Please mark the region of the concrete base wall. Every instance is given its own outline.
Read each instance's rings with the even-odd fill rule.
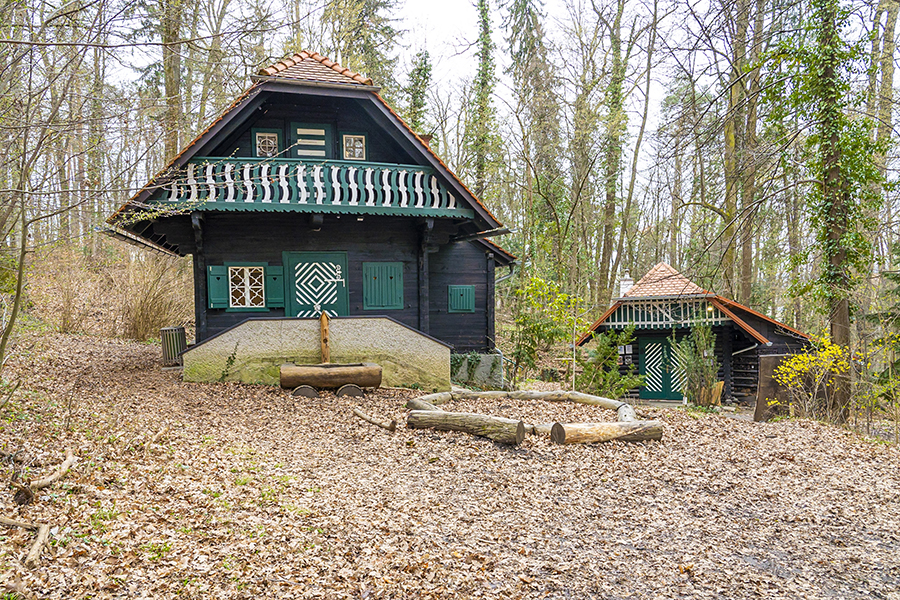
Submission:
[[[464,385],[474,385],[486,389],[500,390],[504,388],[502,357],[497,354],[454,354],[451,358],[452,379]]]
[[[233,381],[258,384],[279,385],[280,365],[284,363],[315,364],[320,363],[320,327],[318,319],[277,318],[248,320],[184,352],[183,380],[196,382]],[[382,386],[410,386],[417,383],[423,390],[446,391],[450,389],[450,350],[448,346],[391,319],[382,317],[360,318],[332,318],[329,324],[331,363],[351,363],[372,362],[381,365],[383,370]]]

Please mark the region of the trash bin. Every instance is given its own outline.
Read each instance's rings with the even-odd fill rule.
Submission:
[[[186,336],[184,327],[168,327],[160,329],[160,334],[162,349],[162,364],[164,367],[179,366],[183,363],[179,353],[184,351],[186,347]]]

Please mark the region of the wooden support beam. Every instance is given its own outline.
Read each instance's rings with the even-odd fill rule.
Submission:
[[[323,310],[320,316],[320,334],[321,356],[321,363],[324,364],[330,363],[330,353],[329,330],[329,315]]]

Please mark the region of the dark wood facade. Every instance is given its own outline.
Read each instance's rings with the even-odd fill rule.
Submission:
[[[170,166],[109,220],[123,232],[161,250],[194,257],[196,331],[198,342],[252,317],[309,316],[317,310],[338,314],[374,316],[384,314],[449,344],[458,352],[489,351],[494,347],[494,274],[496,266],[512,266],[514,256],[483,240],[502,226],[378,95],[376,88],[317,55],[302,54],[288,62],[302,78],[262,77],[172,162]]]

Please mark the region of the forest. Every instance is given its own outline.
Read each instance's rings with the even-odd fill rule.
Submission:
[[[0,195],[5,318],[0,353],[4,357],[27,294],[30,258],[63,247],[86,259],[102,254],[104,220],[226,107],[260,67],[305,47],[337,59],[374,79],[384,97],[513,232],[497,240],[519,258],[515,276],[498,288],[499,346],[506,336],[525,365],[533,366],[534,349],[569,339],[608,306],[624,273],[638,278],[660,260],[670,264],[700,285],[846,349],[854,375],[838,376],[844,405],[862,382],[881,381],[880,396],[894,399],[890,375],[897,356],[898,234],[893,117],[897,6],[889,0],[866,2],[760,0],[698,4],[678,1],[477,1],[466,34],[439,47],[409,36],[404,6],[383,0],[257,2],[252,0],[50,2],[24,0],[3,3],[0,76],[2,184]],[[551,330],[524,340],[522,323],[547,320]],[[464,56],[467,70],[441,68],[450,56]],[[535,290],[557,301],[555,314],[533,298]]]
[[[0,470],[0,598],[434,598],[900,598],[900,228],[895,124],[898,1],[888,0],[445,0],[174,0],[0,0]],[[191,260],[124,244],[107,219],[230,106],[262,68],[302,50],[321,53],[374,81],[382,97],[510,231],[489,239],[518,257],[514,268],[495,273],[496,337],[514,382],[532,391],[455,391],[426,395],[421,385],[367,389],[364,398],[321,390],[311,398],[278,387],[226,381],[237,343],[219,380],[191,381],[160,365],[160,328],[182,325],[193,335],[195,274]],[[764,423],[732,407],[615,401],[638,382],[617,369],[617,348],[631,343],[633,326],[580,349],[574,343],[620,294],[622,281],[637,280],[662,261],[701,287],[812,336],[775,377],[790,391],[791,404]],[[696,364],[700,399],[722,393],[710,327],[671,344]],[[426,418],[474,422],[482,429],[429,425]],[[321,319],[321,350],[327,363],[328,318]],[[653,425],[643,437],[620,436]],[[757,347],[724,350],[729,357]]]

